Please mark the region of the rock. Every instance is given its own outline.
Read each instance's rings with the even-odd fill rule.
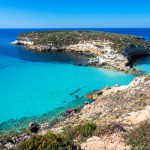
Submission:
[[[50,124],[49,123],[45,123],[41,125],[40,128],[41,130],[45,130],[49,128],[50,126]]]
[[[26,135],[22,137],[21,140],[22,141],[24,141],[30,139],[31,136],[30,135]]]
[[[130,115],[124,118],[124,122],[130,124],[138,124],[145,121],[150,119],[150,105],[146,107],[145,108],[145,109],[134,112],[132,112],[127,115]]]
[[[87,104],[91,104],[88,102],[84,102],[84,104],[89,105]]]
[[[105,89],[107,90],[111,89],[111,88],[108,84]]]
[[[68,109],[66,112],[69,114],[73,114],[77,112],[77,109],[75,108],[70,108],[72,109]]]
[[[11,137],[8,137],[2,141],[2,144],[12,143],[13,142]]]
[[[29,130],[33,133],[37,133],[39,129],[39,125],[35,122],[36,123],[30,123],[29,126]]]
[[[125,150],[130,149],[130,147],[126,145],[122,137],[120,136],[122,135],[117,134],[113,134],[111,135],[107,135],[102,137],[102,138],[95,136],[94,136],[90,138],[84,143],[81,144],[81,149],[84,150]]]
[[[75,108],[71,108],[67,110],[63,113],[61,113],[62,116],[67,117],[74,114],[79,110]]]
[[[4,145],[4,146],[9,149],[13,148],[15,145],[10,142]]]
[[[116,84],[115,87],[119,87],[119,84]]]
[[[98,95],[100,95],[104,92],[100,90],[95,93]]]

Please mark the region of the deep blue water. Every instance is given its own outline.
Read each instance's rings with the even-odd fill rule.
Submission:
[[[50,30],[48,29],[0,29],[0,115],[0,129],[2,130],[15,129],[27,124],[32,120],[37,120],[41,122],[47,121],[56,116],[61,112],[71,107],[76,107],[84,104],[85,101],[89,101],[85,98],[85,94],[97,89],[105,87],[108,83],[110,85],[114,85],[117,83],[121,85],[128,84],[134,77],[133,75],[127,74],[120,72],[111,71],[106,69],[100,69],[92,67],[88,67],[78,66],[79,63],[83,63],[88,59],[87,56],[82,55],[78,54],[61,52],[41,53],[34,53],[30,51],[23,47],[15,46],[9,43],[17,39],[17,35],[23,33],[33,31]],[[85,29],[88,30],[94,30],[111,32],[116,33],[138,35],[143,36],[150,41],[150,29]],[[135,67],[142,69],[144,73],[150,73],[150,56],[146,57],[141,57]],[[69,94],[79,89],[79,90],[74,96]]]

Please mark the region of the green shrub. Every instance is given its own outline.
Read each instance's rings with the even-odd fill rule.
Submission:
[[[67,126],[69,127],[64,128],[64,133],[69,140],[71,139],[80,138],[81,141],[83,141],[88,138],[94,135],[95,132],[97,128],[97,125],[94,123],[87,122],[81,125],[75,126],[77,127],[73,127]]]
[[[80,148],[74,144],[74,143],[67,140],[64,136],[59,134],[57,135],[54,134],[50,132],[48,134],[44,136],[38,135],[31,137],[31,138],[20,145],[18,146],[17,150],[79,150]]]
[[[77,128],[76,129],[80,136],[84,138],[85,137],[91,137],[95,132],[97,128],[97,125],[95,123],[91,123],[89,122],[87,123],[86,123],[82,125],[77,126]]]
[[[146,122],[143,123],[138,127],[129,131],[125,136],[126,140],[127,138],[127,143],[132,146],[132,150],[150,150],[150,123]]]

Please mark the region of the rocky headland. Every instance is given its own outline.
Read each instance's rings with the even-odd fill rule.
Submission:
[[[38,138],[46,138],[49,133],[50,132],[56,135],[62,135],[70,141],[71,140],[79,146],[78,149],[89,150],[121,150],[138,149],[149,150],[150,146],[149,142],[150,124],[150,75],[143,75],[135,78],[130,84],[125,86],[121,86],[117,85],[113,87],[106,87],[105,89],[101,89],[91,94],[94,98],[94,102],[90,104],[88,102],[79,112],[75,109],[70,109],[64,114],[67,114],[65,120],[56,119],[49,123],[46,123],[39,126],[35,123],[30,124],[29,127],[30,131],[35,132]],[[22,143],[21,148],[31,146],[33,141],[35,145],[35,139],[30,139],[33,135],[28,131],[30,133],[25,132],[25,133],[17,135],[13,135],[7,139],[1,139],[4,147],[15,147],[18,143]],[[41,141],[37,140],[39,143]],[[25,143],[22,141],[26,141]]]
[[[129,73],[138,73],[139,71],[133,68],[131,62],[132,64],[132,56],[141,55],[149,55],[150,51],[150,46],[148,42],[142,37],[125,35],[109,33],[105,32],[89,31],[47,31],[45,32],[32,32],[19,35],[16,41],[11,43],[13,44],[26,46],[28,49],[39,52],[54,51],[71,51],[88,55],[93,57],[93,58],[89,60],[88,65],[93,65],[97,67],[102,67],[110,69],[113,69],[126,72]]]

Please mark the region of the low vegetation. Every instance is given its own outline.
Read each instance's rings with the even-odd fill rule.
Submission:
[[[74,127],[68,126],[64,128],[64,134],[66,135],[67,139],[72,140],[84,141],[89,138],[93,136],[97,136],[100,137],[107,134],[112,134],[116,132],[126,132],[126,131],[122,126],[120,123],[102,124],[104,125],[101,124],[100,126],[100,124],[98,125],[94,123],[88,122],[83,123],[82,125],[78,125]]]
[[[125,136],[126,140],[127,140],[127,144],[128,144],[132,146],[132,150],[150,150],[150,123],[146,122],[143,123],[137,127],[129,131]]]
[[[131,130],[127,131],[124,129],[122,124],[113,122],[108,124],[107,123],[103,124],[96,124],[92,122],[87,122],[85,121],[84,123],[79,125],[73,126],[67,126],[63,129],[64,133],[58,134],[57,135],[51,132],[49,132],[45,135],[43,136],[34,134],[30,139],[25,141],[25,142],[19,144],[14,150],[79,150],[81,149],[79,145],[81,143],[85,141],[89,138],[93,136],[103,137],[105,135],[110,135],[118,132],[122,132],[124,136],[126,143],[132,147],[131,150],[149,150],[150,148],[150,122],[145,122],[141,124],[137,127]],[[5,149],[3,148],[5,147],[0,147],[1,148]]]
[[[27,39],[33,41],[35,45],[42,45],[46,46],[48,45],[52,45],[59,49],[61,47],[66,46],[72,44],[77,44],[81,41],[99,40],[104,41],[104,40],[108,40],[113,43],[112,46],[115,50],[121,51],[130,44],[132,44],[136,46],[145,46],[149,45],[147,41],[145,41],[145,39],[141,37],[132,36],[117,34],[109,33],[105,32],[91,31],[77,31],[65,30],[61,30],[59,31],[54,31],[36,32],[32,32],[24,34],[22,34],[17,38],[20,39]]]
[[[75,145],[74,142],[72,142],[68,140],[62,135],[60,134],[56,135],[50,132],[48,134],[44,136],[38,135],[32,136],[31,138],[20,145],[18,146],[17,150],[80,150],[79,146]]]
[[[80,125],[74,127],[68,126],[64,128],[64,133],[67,138],[67,139],[71,140],[70,139],[74,140],[72,139],[78,139],[78,141],[83,141],[92,136],[93,136],[96,131],[97,127],[98,126],[94,123],[87,122],[81,125]]]

